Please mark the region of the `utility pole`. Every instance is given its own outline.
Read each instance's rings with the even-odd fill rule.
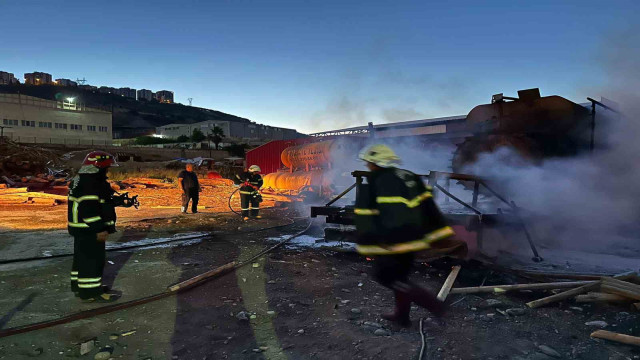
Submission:
[[[76,81],[78,84],[83,85],[86,83],[86,79],[84,77],[81,79],[77,78]]]
[[[189,98],[187,99],[189,103],[189,106],[193,106],[192,105],[193,98]]]
[[[4,126],[0,125],[0,142],[3,142],[4,140],[4,129],[6,128],[10,128],[12,127]]]

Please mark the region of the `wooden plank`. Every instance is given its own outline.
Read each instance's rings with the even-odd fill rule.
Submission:
[[[629,345],[640,346],[640,337],[637,337],[624,334],[616,333],[604,330],[598,330],[589,335],[593,338],[598,338],[621,343]]]
[[[622,287],[613,286],[610,284],[602,284],[601,289],[603,291],[609,293],[627,297],[636,300],[640,300],[640,293],[638,293],[632,290]]]
[[[437,299],[444,302],[446,299],[457,277],[460,270],[461,270],[461,266],[457,265],[452,268],[452,270],[447,278],[444,283],[440,291],[437,296]]]
[[[589,292],[591,293],[576,296],[576,302],[580,303],[601,302],[627,302],[632,300],[625,297],[618,295],[606,293],[596,292]]]
[[[566,299],[579,295],[598,288],[600,286],[600,282],[595,282],[593,283],[584,285],[577,288],[566,291],[550,296],[540,299],[529,302],[526,305],[531,308],[535,308]]]
[[[525,284],[505,285],[482,286],[462,288],[452,288],[450,294],[459,294],[482,293],[493,293],[491,292],[501,293],[506,291],[519,290],[547,290],[554,289],[573,288],[579,286],[590,284],[599,284],[599,281],[575,281],[571,282],[564,282],[542,283]]]
[[[19,188],[14,188],[0,189],[0,196],[4,195],[21,193],[25,193],[29,190],[28,189],[27,187],[23,187]]]
[[[618,287],[628,289],[639,294],[640,294],[640,285],[639,285],[626,281],[619,280],[611,278],[603,278],[603,284],[606,284],[614,287]]]
[[[585,285],[578,288],[567,291],[561,293],[537,300],[527,303],[530,308],[535,308],[554,302],[567,299],[574,296],[593,290],[599,286],[602,290],[602,281],[598,281],[595,286],[591,285]],[[633,272],[629,273],[622,274],[614,276],[616,279],[621,280],[627,279],[631,277],[637,275]],[[611,279],[613,278],[603,277],[603,280]]]

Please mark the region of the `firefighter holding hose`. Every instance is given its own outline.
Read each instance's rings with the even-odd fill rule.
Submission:
[[[444,218],[433,199],[430,188],[426,187],[419,176],[411,172],[397,168],[401,159],[386,145],[377,144],[367,147],[360,153],[359,158],[365,161],[370,173],[365,184],[360,184],[357,192],[355,210],[355,218],[358,236],[356,249],[360,254],[374,258],[374,277],[380,284],[393,290],[395,297],[395,311],[381,316],[405,328],[411,325],[409,314],[412,302],[429,310],[437,316],[444,314],[444,304],[437,300],[436,296],[408,279],[416,252],[431,248],[434,243],[454,235],[452,228],[446,225]]]
[[[74,253],[71,274],[71,287],[78,297],[88,302],[111,302],[117,300],[118,295],[107,291],[102,284],[103,270],[106,258],[105,243],[110,233],[116,232],[115,224],[116,218],[114,192],[107,180],[107,171],[112,166],[118,166],[114,158],[111,154],[101,151],[93,151],[86,156],[78,173],[73,179],[70,185],[68,200],[68,233],[74,237]]]
[[[236,185],[240,186],[239,190],[241,199],[241,208],[243,220],[249,220],[250,216],[252,218],[260,219],[259,210],[259,205],[262,201],[262,197],[259,191],[263,184],[263,180],[259,173],[261,170],[259,166],[255,165],[251,165],[248,170],[236,176]]]

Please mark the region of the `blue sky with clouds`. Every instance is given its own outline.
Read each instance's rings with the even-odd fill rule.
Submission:
[[[192,96],[194,105],[223,111],[275,126],[294,127],[307,132],[346,126],[464,114],[477,104],[488,102],[493,93],[513,94],[519,89],[539,86],[543,95],[558,94],[582,103],[586,96],[600,96],[599,90],[606,82],[606,72],[599,61],[608,41],[637,23],[640,1],[380,1],[245,1],[241,0],[201,1],[63,1],[0,0],[1,28],[4,35],[0,49],[0,70],[12,72],[21,77],[24,72],[41,71],[52,73],[55,78],[86,78],[91,85],[173,90],[179,103]]]

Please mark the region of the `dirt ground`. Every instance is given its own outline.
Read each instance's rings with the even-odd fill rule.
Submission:
[[[417,359],[421,346],[419,320],[423,317],[426,336],[425,359],[555,359],[640,359],[638,348],[590,339],[589,335],[595,328],[584,324],[596,320],[605,321],[607,330],[640,336],[640,314],[622,305],[595,305],[566,302],[538,309],[526,309],[525,302],[548,295],[543,291],[510,293],[502,295],[451,295],[448,300],[450,308],[442,323],[433,320],[426,310],[416,308],[412,311],[413,327],[400,330],[379,317],[393,306],[392,292],[373,282],[369,274],[373,263],[345,249],[289,246],[277,250],[234,272],[178,295],[136,307],[27,333],[0,339],[0,359],[93,359],[99,350],[107,348],[115,359]],[[209,212],[181,215],[174,209],[125,210],[121,212],[121,235],[112,239],[112,246],[202,232],[210,234],[199,239],[108,253],[104,282],[123,292],[122,302],[164,292],[168,286],[234,260],[245,260],[284,236],[298,232],[307,226],[306,211],[271,209],[263,211],[266,219],[244,223],[234,214]],[[55,259],[0,265],[0,330],[51,319],[101,306],[81,303],[68,289],[69,256]],[[64,206],[38,210],[35,229],[8,229],[34,213],[20,208],[0,210],[0,253],[3,259],[64,253],[70,250],[71,241],[58,224]],[[501,273],[473,261],[464,262],[455,287],[515,283],[523,283],[531,280]],[[454,263],[446,260],[416,264],[413,279],[437,292]],[[95,348],[85,355],[80,355],[81,343],[95,339]],[[306,237],[319,238],[323,230],[315,222]],[[505,309],[523,309],[523,315],[504,316]],[[288,226],[257,231],[280,225]],[[487,299],[499,300],[488,305]]]

